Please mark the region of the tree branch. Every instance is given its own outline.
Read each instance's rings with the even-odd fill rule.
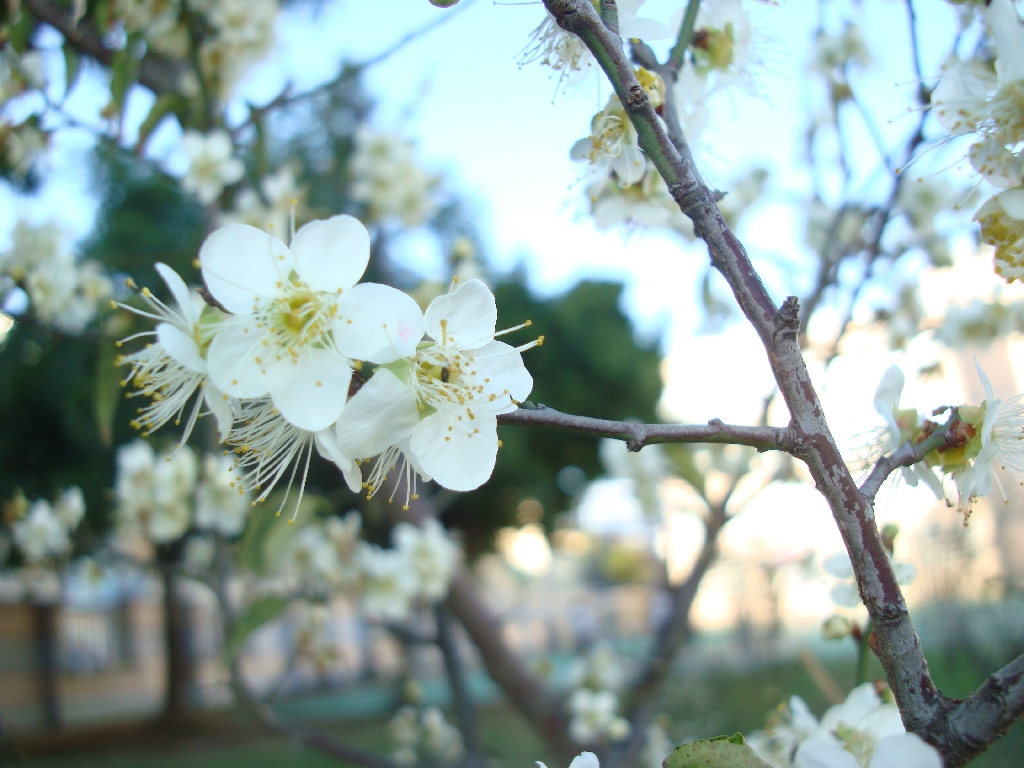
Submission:
[[[462,768],[481,768],[486,765],[486,758],[480,741],[477,711],[466,681],[465,670],[458,649],[454,629],[454,622],[448,609],[439,603],[435,608],[435,616],[437,624],[437,641],[442,654],[447,675],[452,692],[453,699],[465,751],[465,756],[461,764]]]
[[[606,437],[623,440],[631,451],[638,451],[646,445],[658,443],[706,443],[735,444],[753,447],[760,451],[777,450],[793,453],[797,451],[802,443],[797,433],[789,428],[728,425],[714,418],[705,425],[673,424],[648,424],[607,420],[568,414],[540,405],[530,408],[526,407],[498,416],[499,424],[538,427],[596,437]]]
[[[956,419],[951,419],[944,429],[931,434],[922,442],[913,445],[907,441],[891,453],[879,459],[860,487],[861,493],[872,502],[881,486],[893,471],[901,467],[911,466],[923,460],[925,456],[935,450],[955,445],[958,441],[952,428]]]
[[[452,579],[445,605],[464,627],[480,653],[484,665],[494,682],[500,686],[516,708],[542,736],[557,762],[567,764],[578,751],[568,736],[568,719],[559,701],[548,692],[527,667],[522,659],[507,646],[501,632],[500,622],[483,601],[468,572],[461,568]]]
[[[905,602],[877,528],[872,503],[857,486],[832,437],[797,342],[800,324],[798,300],[792,296],[777,309],[741,243],[730,231],[710,189],[699,181],[691,162],[675,150],[617,39],[606,30],[589,0],[544,0],[545,6],[561,27],[581,38],[609,78],[638,135],[640,146],[657,168],[682,212],[692,219],[696,231],[707,243],[713,265],[725,276],[744,315],[761,338],[778,386],[791,413],[791,426],[804,440],[793,454],[806,463],[820,493],[826,498],[856,572],[860,595],[874,624],[877,651],[907,729],[924,737],[941,749],[947,761],[954,757],[954,748],[942,737],[951,730],[945,721],[952,703],[935,688]],[[979,735],[978,749],[999,736],[994,732]]]
[[[83,23],[73,24],[71,17],[61,8],[46,0],[21,0],[23,6],[39,20],[55,28],[74,49],[106,66],[111,65],[117,52],[106,47],[100,35],[90,26]],[[182,68],[180,62],[148,52],[139,63],[138,82],[158,94],[178,91]]]

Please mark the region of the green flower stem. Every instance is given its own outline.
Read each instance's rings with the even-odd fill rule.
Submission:
[[[600,18],[608,29],[616,34],[620,34],[617,0],[600,0]]]
[[[670,53],[668,64],[677,72],[684,63],[686,51],[693,39],[695,23],[701,0],[689,0],[676,42]]]
[[[854,687],[869,681],[870,664],[873,653],[871,649],[869,640],[873,629],[873,624],[870,618],[857,641],[858,651]]]

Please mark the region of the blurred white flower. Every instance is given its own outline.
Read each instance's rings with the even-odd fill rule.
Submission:
[[[447,593],[450,580],[459,563],[461,553],[458,546],[449,538],[442,525],[436,519],[427,519],[421,527],[404,522],[398,523],[393,530],[392,536],[395,549],[403,555],[414,569],[417,580],[416,591],[417,597],[433,602],[443,599]]]
[[[115,492],[117,504],[118,526],[127,532],[137,531],[153,542],[159,544],[171,542],[181,537],[191,525],[192,499],[196,483],[198,464],[195,454],[187,447],[157,456],[149,445],[140,439],[121,447],[117,453],[117,470]]]
[[[78,486],[71,486],[64,490],[53,506],[55,514],[69,532],[77,528],[86,511],[86,507],[83,492]]]
[[[572,715],[569,726],[569,735],[576,742],[586,744],[607,740],[618,741],[628,737],[630,730],[629,722],[617,714],[619,705],[618,696],[611,690],[593,691],[586,688],[580,688],[572,692],[569,701],[569,708]]]
[[[941,768],[942,760],[937,751],[914,734],[906,732],[896,704],[884,703],[876,691],[873,683],[865,683],[852,691],[844,702],[829,709],[822,718],[819,728],[798,746],[793,761],[794,768],[887,768],[894,765],[903,768]]]
[[[625,186],[640,182],[646,170],[646,160],[638,145],[637,133],[617,97],[612,95],[604,109],[593,117],[591,135],[576,142],[569,153],[573,161],[589,163],[592,174],[602,177],[612,171]]]
[[[289,233],[292,210],[298,203],[301,193],[296,184],[294,173],[290,166],[285,165],[261,180],[260,185],[262,196],[254,189],[248,188],[241,191],[235,197],[233,210],[229,212],[222,212],[219,217],[219,224],[224,225],[232,223],[244,224],[273,233],[281,239]]]
[[[363,578],[363,587],[361,595],[361,605],[367,617],[372,620],[401,622],[408,618],[418,587],[416,573],[403,553],[363,543],[357,551],[356,561]]]
[[[830,590],[830,597],[835,604],[842,607],[855,608],[861,606],[861,598],[856,584],[854,571],[848,553],[840,552],[826,559],[822,565],[826,572],[841,581]],[[899,586],[906,586],[912,583],[916,577],[916,569],[912,564],[895,561],[891,562]]]
[[[376,221],[397,218],[407,227],[420,226],[432,216],[436,208],[433,192],[439,181],[438,177],[427,174],[418,163],[412,143],[392,133],[377,133],[362,125],[356,132],[354,138],[355,146],[349,161],[348,169],[352,179],[350,193],[353,200],[366,204],[370,218]]]
[[[205,206],[213,203],[221,194],[225,186],[233,184],[240,180],[244,174],[244,166],[241,160],[232,156],[233,146],[229,135],[224,130],[215,130],[205,135],[195,130],[187,130],[182,137],[183,146],[191,161],[188,171],[182,181],[185,190],[194,194]]]
[[[13,540],[27,561],[32,564],[40,563],[49,557],[62,555],[70,548],[70,541],[67,527],[54,510],[50,503],[42,498],[31,505],[25,517],[13,524]]]
[[[216,542],[208,535],[192,535],[186,541],[183,556],[183,566],[186,571],[195,574],[202,574],[207,572],[213,564],[216,556]]]
[[[300,586],[318,592],[339,586],[343,579],[342,566],[336,550],[320,524],[313,522],[305,525],[290,538],[281,555],[281,571],[287,577],[297,582]]]
[[[571,762],[569,768],[599,768],[599,761],[596,755],[586,750],[574,758]],[[547,768],[545,764],[540,761],[536,761],[538,768]]]
[[[746,741],[759,757],[775,768],[792,768],[792,761],[796,751],[802,742],[817,732],[819,724],[807,705],[799,696],[793,696],[773,713],[765,729],[750,734]]]
[[[251,502],[249,495],[244,489],[235,468],[235,463],[229,456],[208,454],[203,457],[203,474],[196,493],[195,520],[197,528],[215,531],[224,536],[231,537],[241,534],[244,529]]]

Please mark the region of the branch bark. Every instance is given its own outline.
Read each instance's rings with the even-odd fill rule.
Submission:
[[[1015,667],[977,692],[978,704],[970,709],[943,696],[934,685],[914,627],[875,522],[872,500],[861,492],[841,456],[827,424],[796,339],[800,328],[799,301],[793,296],[776,308],[740,241],[731,232],[716,204],[714,193],[700,181],[690,160],[675,148],[636,77],[618,39],[605,28],[589,0],[544,0],[545,6],[562,28],[581,38],[609,78],[638,135],[641,147],[659,171],[682,212],[694,222],[695,232],[706,241],[713,264],[726,279],[742,312],[760,337],[780,391],[791,413],[790,426],[802,441],[792,453],[806,463],[818,489],[827,500],[855,570],[860,594],[875,626],[876,649],[907,729],[922,736],[940,750],[948,768],[961,765],[992,742],[1024,710],[1024,698],[1016,694],[1022,670]],[[961,717],[978,726],[968,729]]]
[[[716,418],[706,425],[670,424],[650,424],[614,421],[568,414],[540,405],[532,407],[524,407],[498,417],[500,424],[509,425],[533,426],[595,437],[608,437],[625,441],[630,451],[638,451],[648,444],[663,443],[708,443],[735,444],[753,447],[760,451],[779,450],[793,453],[799,449],[802,440],[793,429],[762,426],[747,426],[729,425]]]
[[[435,616],[437,624],[437,643],[442,653],[447,676],[450,684],[457,717],[465,751],[465,755],[461,764],[462,768],[483,768],[486,764],[486,759],[479,736],[479,727],[476,707],[466,681],[465,670],[458,648],[451,614],[443,605],[439,604],[435,608]]]
[[[546,690],[527,667],[523,660],[508,647],[502,636],[499,621],[483,601],[468,572],[461,568],[455,575],[450,584],[445,606],[464,627],[480,653],[484,665],[491,677],[503,690],[517,709],[543,737],[554,760],[566,765],[578,751],[568,736],[568,720],[560,702]]]

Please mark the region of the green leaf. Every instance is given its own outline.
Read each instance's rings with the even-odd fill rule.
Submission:
[[[125,48],[115,54],[111,63],[111,80],[110,87],[112,102],[119,111],[123,108],[124,100],[129,88],[136,80],[139,63],[133,52],[135,47],[130,37],[129,42]]]
[[[116,366],[118,351],[114,341],[108,338],[102,338],[99,343],[96,366],[95,391],[95,414],[98,432],[103,445],[110,448],[113,441],[113,424],[123,392],[120,373]]]
[[[71,92],[74,87],[81,70],[81,55],[70,45],[66,45],[62,48],[65,62],[65,86],[64,99]]]
[[[664,762],[664,768],[771,768],[759,758],[744,740],[742,734],[738,733],[730,737],[724,736],[694,742],[676,747]]]
[[[226,658],[231,660],[238,653],[247,638],[256,630],[282,613],[289,604],[289,600],[283,596],[271,595],[259,599],[249,605],[239,618],[224,651]]]
[[[164,117],[170,114],[179,114],[188,107],[188,99],[178,94],[165,94],[156,99],[148,114],[140,126],[137,147],[142,148],[153,131]]]

